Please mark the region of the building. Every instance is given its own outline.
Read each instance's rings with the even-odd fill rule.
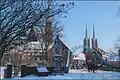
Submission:
[[[45,45],[40,45],[42,44],[37,38],[37,36],[35,32],[34,27],[32,27],[29,32],[28,35],[26,42],[27,40],[27,44],[20,46],[19,46],[14,49],[9,52],[11,53],[8,53],[4,54],[3,60],[4,62],[4,64],[10,63],[17,65],[21,65],[24,64],[28,66],[44,65],[50,67],[52,67],[53,62],[54,48],[53,44],[49,45],[47,52],[46,54],[46,52]],[[67,45],[61,40],[60,41],[60,53],[58,53],[62,55],[62,66],[65,67],[67,62],[68,52],[69,51],[70,51]],[[14,63],[13,63],[13,59],[14,59]],[[18,64],[15,64],[16,63],[18,62]],[[12,52],[12,56],[11,54]]]
[[[66,67],[68,55],[68,51],[70,51],[70,50],[66,44],[60,39],[59,47],[60,49],[59,48],[60,53],[59,53],[62,57],[62,67]],[[52,65],[54,53],[54,45],[51,45],[49,49],[48,58],[48,63],[50,63]]]
[[[36,33],[33,26],[32,28],[31,26],[31,28],[26,38],[24,38],[27,43],[23,45],[19,46],[15,46],[17,47],[13,49],[9,52],[4,54],[3,58],[2,59],[4,60],[2,60],[6,66],[7,63],[11,63],[13,66],[13,64],[18,65],[24,64],[32,66],[30,65],[36,65],[37,62],[40,63],[44,62],[45,59],[46,61],[47,55],[45,55],[45,51],[43,49],[42,51],[41,45],[42,44],[38,41]],[[15,63],[19,63],[20,64],[15,64]],[[24,35],[21,36],[24,37]]]
[[[43,40],[44,42],[44,46],[43,44],[40,40],[41,38],[39,39],[38,40],[38,35],[36,34],[34,26],[32,27],[31,28],[29,32],[24,35],[27,35],[26,39],[25,37],[26,44],[21,46],[17,46],[15,47],[17,48],[13,49],[13,52],[11,51],[5,54],[4,55],[2,59],[4,65],[7,65],[7,63],[11,63],[13,65],[15,63],[19,63],[14,65],[17,66],[19,66],[23,64],[29,66],[44,65],[49,67],[53,67],[52,66],[54,51],[54,47],[53,45],[50,49],[48,46],[50,46],[50,45],[53,41],[52,22],[52,18],[48,18],[45,23],[47,25],[43,26],[46,28],[43,29],[43,33],[46,35],[42,35],[42,42]],[[68,56],[67,54],[69,50],[69,49],[60,39],[60,53],[58,53],[62,55],[62,66],[65,67],[67,62],[67,58]],[[47,2],[49,3],[52,1],[48,0],[50,2]],[[49,14],[47,15],[46,16],[46,17],[50,15]],[[48,6],[49,7],[50,5],[48,4]],[[46,48],[48,47],[49,49]],[[23,34],[22,36],[24,36]],[[12,55],[10,54],[12,53]]]
[[[89,61],[89,60],[94,61],[98,64],[101,64],[102,59],[102,55],[106,54],[104,53],[106,52],[98,47],[98,42],[95,36],[95,32],[94,25],[93,26],[93,36],[91,40],[91,47],[90,44],[90,38],[88,38],[87,33],[87,24],[86,26],[85,37],[83,43],[84,48],[83,49],[83,54],[84,52],[86,56],[86,60]],[[87,55],[88,55],[88,56],[87,57]],[[90,55],[92,56],[89,56]]]
[[[72,60],[71,69],[81,69],[85,67],[86,67],[86,58],[84,53],[80,53],[76,55],[74,55],[72,56]]]
[[[116,55],[115,52],[113,56],[112,53],[113,55],[113,51],[111,54],[109,51],[107,58],[107,60],[108,64],[109,64],[113,67],[120,67],[120,63],[119,54],[118,56],[116,52]],[[119,52],[118,51],[118,53],[119,53]]]
[[[90,46],[90,38],[88,37],[87,30],[87,24],[86,24],[85,37],[83,43],[83,53],[85,53],[89,52]]]

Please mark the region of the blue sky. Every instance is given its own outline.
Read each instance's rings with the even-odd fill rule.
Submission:
[[[98,46],[102,49],[106,51],[112,48],[113,47],[115,42],[117,38],[120,33],[118,29],[120,29],[120,17],[117,16],[117,10],[120,5],[120,2],[116,1],[84,1],[74,1],[75,3],[75,7],[71,10],[67,16],[67,18],[62,20],[61,22],[64,26],[64,38],[65,42],[69,45],[70,48],[74,47],[78,45],[83,45],[83,39],[85,35],[85,26],[87,23],[88,31],[88,35],[91,39],[92,37],[92,30],[93,24],[95,25],[96,37],[98,40]]]

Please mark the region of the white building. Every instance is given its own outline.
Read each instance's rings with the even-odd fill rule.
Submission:
[[[72,60],[72,67],[75,69],[80,69],[84,67],[85,67],[86,61],[85,54],[84,53],[80,53],[76,55],[73,55]]]

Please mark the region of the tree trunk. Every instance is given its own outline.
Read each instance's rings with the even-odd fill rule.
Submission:
[[[0,59],[0,68],[2,65],[2,59]]]
[[[1,78],[1,69],[2,63],[2,59],[0,59],[0,80]]]

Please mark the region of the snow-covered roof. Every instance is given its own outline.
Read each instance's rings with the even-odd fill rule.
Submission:
[[[85,55],[84,53],[79,53],[75,58],[74,56],[73,60],[86,60]]]
[[[26,46],[27,49],[33,49],[40,50],[41,48],[42,47],[40,42],[29,42]],[[43,47],[44,47],[44,46],[43,45]]]

